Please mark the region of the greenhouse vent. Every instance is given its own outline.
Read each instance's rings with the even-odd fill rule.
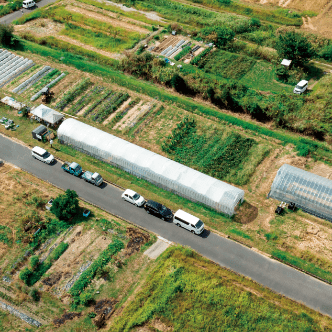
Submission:
[[[287,164],[284,164],[278,171],[276,176],[273,182],[268,196],[287,203],[293,202],[298,207],[305,211],[318,217],[332,221],[332,181],[325,178]]]
[[[114,165],[140,178],[142,178],[162,188],[194,201],[202,203],[216,210],[232,216],[238,203],[244,199],[244,191],[233,186],[162,156],[131,143],[96,128],[73,119],[67,119],[60,126],[58,130],[58,138],[60,143],[68,145],[80,151],[106,162]]]

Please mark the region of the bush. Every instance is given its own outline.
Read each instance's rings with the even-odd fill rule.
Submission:
[[[80,294],[80,303],[85,306],[87,306],[91,305],[94,301],[94,297],[92,293],[93,292],[82,292],[84,293]]]
[[[298,151],[297,155],[299,156],[306,157],[309,153],[310,151],[307,145],[301,145],[298,147]]]
[[[30,292],[30,295],[33,300],[37,302],[38,301],[40,300],[40,295],[37,289],[33,288]]]
[[[13,33],[14,29],[12,25],[8,25],[0,24],[0,45],[9,46],[17,46],[19,42],[19,41],[15,35]],[[11,5],[9,4],[6,7]]]
[[[216,47],[221,48],[226,46],[229,42],[233,41],[235,34],[235,32],[231,29],[226,26],[218,26],[214,27],[208,27],[204,28],[200,31],[200,35],[202,38],[214,43]]]
[[[34,270],[35,270],[39,264],[39,257],[36,255],[35,255],[31,257],[30,260],[30,265],[33,271]]]
[[[332,43],[331,45],[325,46],[321,51],[319,54],[319,56],[328,61],[332,61]]]
[[[22,270],[21,271],[19,275],[19,278],[26,284],[28,284],[28,282],[32,274],[32,273],[29,269],[29,267],[28,269],[27,267]]]
[[[278,239],[278,235],[273,232],[269,233],[264,234],[264,235],[267,240],[268,241],[272,240],[274,241]]]
[[[60,194],[53,202],[52,206],[50,210],[58,218],[61,220],[68,221],[78,213],[79,209],[78,197],[77,193],[73,190],[67,189],[69,190],[66,190],[65,194]]]
[[[289,77],[289,73],[288,69],[281,65],[279,65],[276,70],[276,74],[280,80],[285,81],[287,81]]]

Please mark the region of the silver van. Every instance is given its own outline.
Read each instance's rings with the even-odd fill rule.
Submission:
[[[180,209],[174,214],[173,223],[186,229],[197,235],[202,233],[204,230],[204,223],[198,218]]]
[[[32,157],[41,161],[45,163],[50,164],[54,162],[54,156],[41,147],[35,146],[32,150]]]
[[[28,9],[34,7],[36,5],[34,1],[32,0],[24,0],[22,4],[22,7]]]

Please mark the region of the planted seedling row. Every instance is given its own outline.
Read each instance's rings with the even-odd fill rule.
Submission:
[[[93,116],[92,120],[95,121],[100,122],[98,121],[103,112],[107,107],[107,106],[112,104],[115,99],[116,97],[117,99],[118,94],[117,92],[113,92],[101,105],[97,108],[93,114]]]
[[[69,91],[65,93],[61,101],[56,104],[56,108],[62,110],[70,103],[73,101],[85,91],[93,84],[88,77],[87,79],[84,79],[75,86]]]
[[[118,112],[116,115],[109,124],[109,125],[112,129],[115,125],[117,123],[127,114],[129,110],[139,103],[141,100],[141,99],[137,97],[136,99],[131,101],[128,105],[122,112]]]
[[[31,91],[29,91],[29,94],[32,95],[34,94],[50,82],[52,81],[52,80],[55,76],[60,74],[60,71],[56,69],[54,69],[46,75],[39,81],[34,83],[31,88]]]
[[[95,102],[85,111],[83,116],[85,117],[87,116],[99,106],[113,91],[111,90],[107,90],[100,99],[99,99]]]
[[[85,95],[78,100],[76,104],[73,105],[69,111],[69,113],[76,114],[80,112],[84,107],[88,105],[97,94],[101,93],[104,89],[105,88],[100,86],[96,86],[92,89]]]

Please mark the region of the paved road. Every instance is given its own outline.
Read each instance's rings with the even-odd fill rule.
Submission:
[[[3,24],[9,24],[13,21],[21,17],[25,14],[42,7],[47,5],[56,1],[57,0],[42,0],[36,4],[36,6],[30,9],[26,9],[22,8],[19,10],[2,17],[1,19],[0,17],[0,23]]]
[[[122,190],[110,185],[99,188],[85,182],[81,179],[64,172],[61,168],[60,162],[50,166],[32,158],[29,149],[5,137],[0,134],[0,158],[34,174],[40,178],[48,181],[64,189],[73,189],[83,198],[109,211],[148,229],[171,241],[189,246],[206,257],[241,274],[249,277],[261,284],[266,286],[273,290],[297,301],[301,302],[314,309],[332,317],[332,287],[318,280],[278,262],[261,255],[246,247],[212,233],[204,232],[203,236],[196,236],[189,232],[176,226],[172,223],[165,222],[146,213],[143,208],[138,208],[124,201],[120,198]]]

